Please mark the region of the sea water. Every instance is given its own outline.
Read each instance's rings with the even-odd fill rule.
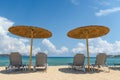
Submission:
[[[72,63],[73,61],[73,57],[48,57],[47,60],[49,66],[53,66],[66,65],[69,63]],[[113,65],[115,63],[120,63],[120,57],[108,57],[106,61],[107,64],[109,65]],[[0,66],[8,66],[9,64],[9,57],[7,56],[0,56]],[[29,56],[22,56],[22,60],[23,64],[29,64]],[[95,57],[91,57],[90,59],[90,63],[93,64],[95,63],[96,58]],[[35,57],[32,57],[32,64],[35,65]],[[85,58],[85,64],[87,64],[87,58]]]

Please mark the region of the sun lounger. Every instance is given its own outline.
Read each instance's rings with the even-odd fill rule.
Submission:
[[[102,70],[106,71],[105,68],[107,67],[108,70],[107,70],[109,73],[109,69],[106,63],[106,61],[107,55],[104,53],[100,53],[96,56],[96,60],[94,65],[93,63],[92,65],[95,72],[95,68],[96,66],[98,71],[101,67],[102,69]]]
[[[36,62],[34,68],[35,71],[37,68],[46,70],[47,68],[47,64],[48,66],[47,61],[47,55],[44,53],[40,52],[36,54]]]
[[[67,65],[70,65],[72,68],[73,69],[81,70],[85,72],[85,65],[84,64],[85,58],[84,54],[77,54],[74,56],[73,63]]]
[[[19,52],[12,52],[9,56],[10,63],[8,67],[6,67],[6,70],[10,71],[18,69],[16,70],[20,70],[22,68],[24,70],[26,70],[26,65],[22,64],[22,57]]]

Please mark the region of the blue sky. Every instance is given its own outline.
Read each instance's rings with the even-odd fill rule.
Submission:
[[[76,54],[77,53],[84,53],[86,56],[86,47],[85,40],[83,39],[79,40],[70,38],[66,35],[69,30],[82,26],[93,25],[100,25],[107,26],[110,28],[110,32],[106,35],[98,38],[93,39],[89,39],[90,56],[94,56],[100,52],[104,52],[108,54],[112,54],[117,55],[115,54],[120,54],[120,39],[119,35],[120,25],[120,0],[90,0],[92,1],[86,0],[0,0],[0,40],[1,44],[0,49],[0,54],[7,53],[9,54],[10,52],[17,51],[24,55],[29,55],[29,53],[30,39],[24,38],[17,36],[13,35],[7,31],[10,26],[17,25],[24,25],[41,27],[50,30],[53,34],[54,35],[50,38],[46,39],[34,39],[33,48],[33,55],[34,55],[38,52],[45,52],[50,56],[72,56]]]

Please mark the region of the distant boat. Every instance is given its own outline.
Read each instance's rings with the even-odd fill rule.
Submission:
[[[120,57],[120,55],[107,55],[107,57]]]
[[[9,56],[9,54],[0,54],[0,56]]]

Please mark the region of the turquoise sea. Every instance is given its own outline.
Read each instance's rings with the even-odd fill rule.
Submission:
[[[73,57],[48,57],[48,61],[47,59],[48,63],[48,65],[51,66],[63,65],[67,65],[68,63],[72,63],[73,61]],[[9,64],[9,57],[7,56],[0,56],[0,66],[8,66]],[[120,63],[120,57],[115,57],[117,58],[113,57],[109,57],[108,59],[107,57],[107,64],[109,65],[113,65],[115,63]],[[29,56],[22,56],[23,64],[28,64],[29,62]],[[91,65],[93,63],[95,63],[95,59],[97,59],[95,57],[91,57],[90,60]],[[32,61],[34,66],[35,64],[35,57],[31,58],[34,59]],[[87,64],[87,57],[85,60],[85,64]]]

